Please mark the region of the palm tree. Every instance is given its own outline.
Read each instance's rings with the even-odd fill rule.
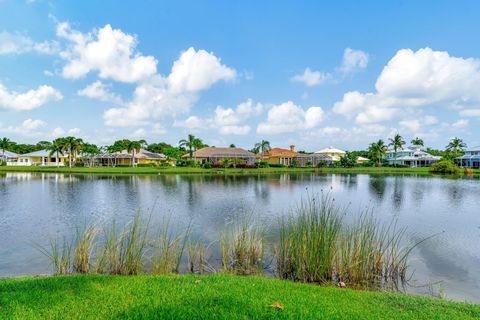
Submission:
[[[463,140],[457,137],[451,139],[449,143],[446,147],[446,150],[449,151],[456,153],[462,152],[467,146],[463,141]]]
[[[383,158],[386,155],[387,151],[387,147],[384,142],[384,141],[380,139],[376,142],[372,143],[369,148],[369,152],[371,156],[371,158],[375,160],[378,166],[379,165],[380,165]]]
[[[179,141],[179,146],[180,148],[183,147],[188,149],[189,151],[189,159],[191,160],[193,157],[193,152],[194,148],[197,148],[199,144],[199,141],[201,144],[201,140],[195,137],[194,135],[190,134],[189,134],[187,139],[183,139]]]
[[[403,145],[405,145],[405,141],[404,141],[402,136],[398,133],[394,135],[394,137],[389,139],[390,143],[389,142],[389,146],[392,146],[395,152],[396,153],[399,149],[403,149]]]
[[[63,138],[58,138],[54,140],[47,149],[48,150],[50,151],[50,156],[54,155],[55,153],[56,157],[56,164],[58,168],[59,166],[59,154],[62,154],[63,156],[64,148],[64,143]]]
[[[271,150],[270,142],[266,140],[262,140],[261,142],[255,144],[254,148],[255,152],[256,153],[257,153],[261,152],[262,154],[266,152]]]
[[[417,137],[412,140],[411,139],[411,144],[414,146],[418,147],[422,147],[424,146],[424,142],[421,138]]]
[[[142,147],[142,141],[129,141],[129,142],[126,147],[127,147],[127,151],[128,153],[132,153],[132,167],[134,166],[135,162],[135,153],[139,151]]]
[[[5,158],[5,153],[6,149],[10,147],[11,145],[11,140],[5,137],[0,140],[0,148],[2,151],[2,158]]]
[[[82,139],[70,136],[64,138],[62,138],[63,144],[63,148],[65,152],[68,152],[69,158],[69,166],[71,169],[74,156],[76,157],[77,153],[81,148],[83,141]]]

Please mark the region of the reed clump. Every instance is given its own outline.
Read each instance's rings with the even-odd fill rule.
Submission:
[[[407,268],[407,261],[409,250],[401,247],[404,229],[397,229],[394,223],[387,225],[380,223],[370,212],[363,213],[348,225],[345,221],[347,210],[336,205],[334,199],[328,195],[323,194],[318,198],[312,198],[306,201],[302,201],[289,215],[281,219],[279,225],[279,239],[276,250],[277,273],[279,277],[296,281],[326,284],[338,281],[353,287],[369,288],[390,286],[398,281],[404,281]]]
[[[220,248],[222,264],[222,271],[229,272],[240,275],[246,275],[259,274],[263,273],[264,265],[265,231],[261,223],[255,220],[251,213],[247,213],[235,218],[226,225],[225,229],[220,235]]]

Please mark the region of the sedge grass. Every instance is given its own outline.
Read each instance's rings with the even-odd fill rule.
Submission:
[[[402,247],[405,229],[398,229],[395,223],[385,224],[380,223],[370,212],[362,213],[349,224],[344,221],[347,210],[337,206],[333,198],[328,194],[322,194],[319,200],[312,198],[306,201],[302,201],[288,216],[281,219],[279,225],[279,239],[276,251],[277,267],[277,274],[281,278],[304,282],[312,282],[326,284],[336,281],[343,282],[352,287],[373,288],[379,288],[396,287],[399,282],[403,282],[407,271],[409,250]]]

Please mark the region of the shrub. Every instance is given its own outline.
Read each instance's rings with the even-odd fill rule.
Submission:
[[[203,168],[207,169],[211,169],[212,167],[212,163],[210,162],[207,162],[203,163]]]
[[[316,167],[318,168],[327,167],[328,164],[327,161],[323,160],[321,160],[317,163]]]
[[[223,168],[223,165],[219,163],[216,163],[211,166],[216,169],[221,168]]]
[[[433,164],[431,168],[431,172],[435,173],[448,174],[457,174],[459,173],[459,169],[452,161],[445,159],[443,159]]]
[[[285,166],[282,164],[269,164],[270,167],[277,168],[282,168]]]
[[[178,160],[176,164],[179,167],[195,167],[196,165],[196,161],[194,160]]]
[[[2,159],[0,159],[0,166],[6,166],[6,161]]]
[[[467,175],[473,175],[474,173],[473,169],[469,168],[465,168],[464,170],[464,174]]]
[[[266,161],[260,161],[256,163],[257,167],[260,168],[268,168],[270,166],[268,162]]]

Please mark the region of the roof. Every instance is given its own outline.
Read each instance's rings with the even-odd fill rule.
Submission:
[[[51,155],[51,151],[49,150],[44,149],[42,150],[36,151],[24,154],[19,155],[19,157],[48,157]],[[66,155],[59,154],[60,158],[61,157]],[[52,156],[56,156],[55,152]]]
[[[274,157],[293,157],[297,155],[298,153],[289,149],[277,148],[273,148],[269,151],[265,152],[266,153],[262,156],[265,158]]]
[[[314,153],[321,154],[327,154],[338,153],[342,154],[346,153],[345,151],[335,148],[331,146],[329,147],[316,152]]]
[[[135,159],[159,160],[163,160],[167,157],[163,154],[150,152],[144,149],[140,149],[139,151],[135,153]],[[132,155],[131,151],[130,154],[127,150],[123,150],[120,152],[109,154],[102,154],[95,157],[96,158],[103,159],[101,158],[108,159],[132,159]]]
[[[203,158],[212,157],[221,157],[232,158],[237,157],[242,158],[240,157],[247,158],[255,158],[255,154],[241,148],[217,147],[206,147],[193,152],[193,157]],[[182,157],[189,157],[189,154],[187,154]]]
[[[295,157],[298,158],[312,158],[324,160],[329,161],[337,161],[340,159],[336,156],[333,156],[325,154],[311,153],[307,154],[299,154]]]
[[[476,147],[469,148],[464,151],[466,152],[480,152],[480,146],[476,146]]]
[[[5,158],[14,158],[18,157],[18,154],[15,153],[7,150],[3,150],[5,151],[0,151],[0,157]]]
[[[368,161],[371,159],[365,158],[367,157],[358,156],[357,159],[357,161]]]

